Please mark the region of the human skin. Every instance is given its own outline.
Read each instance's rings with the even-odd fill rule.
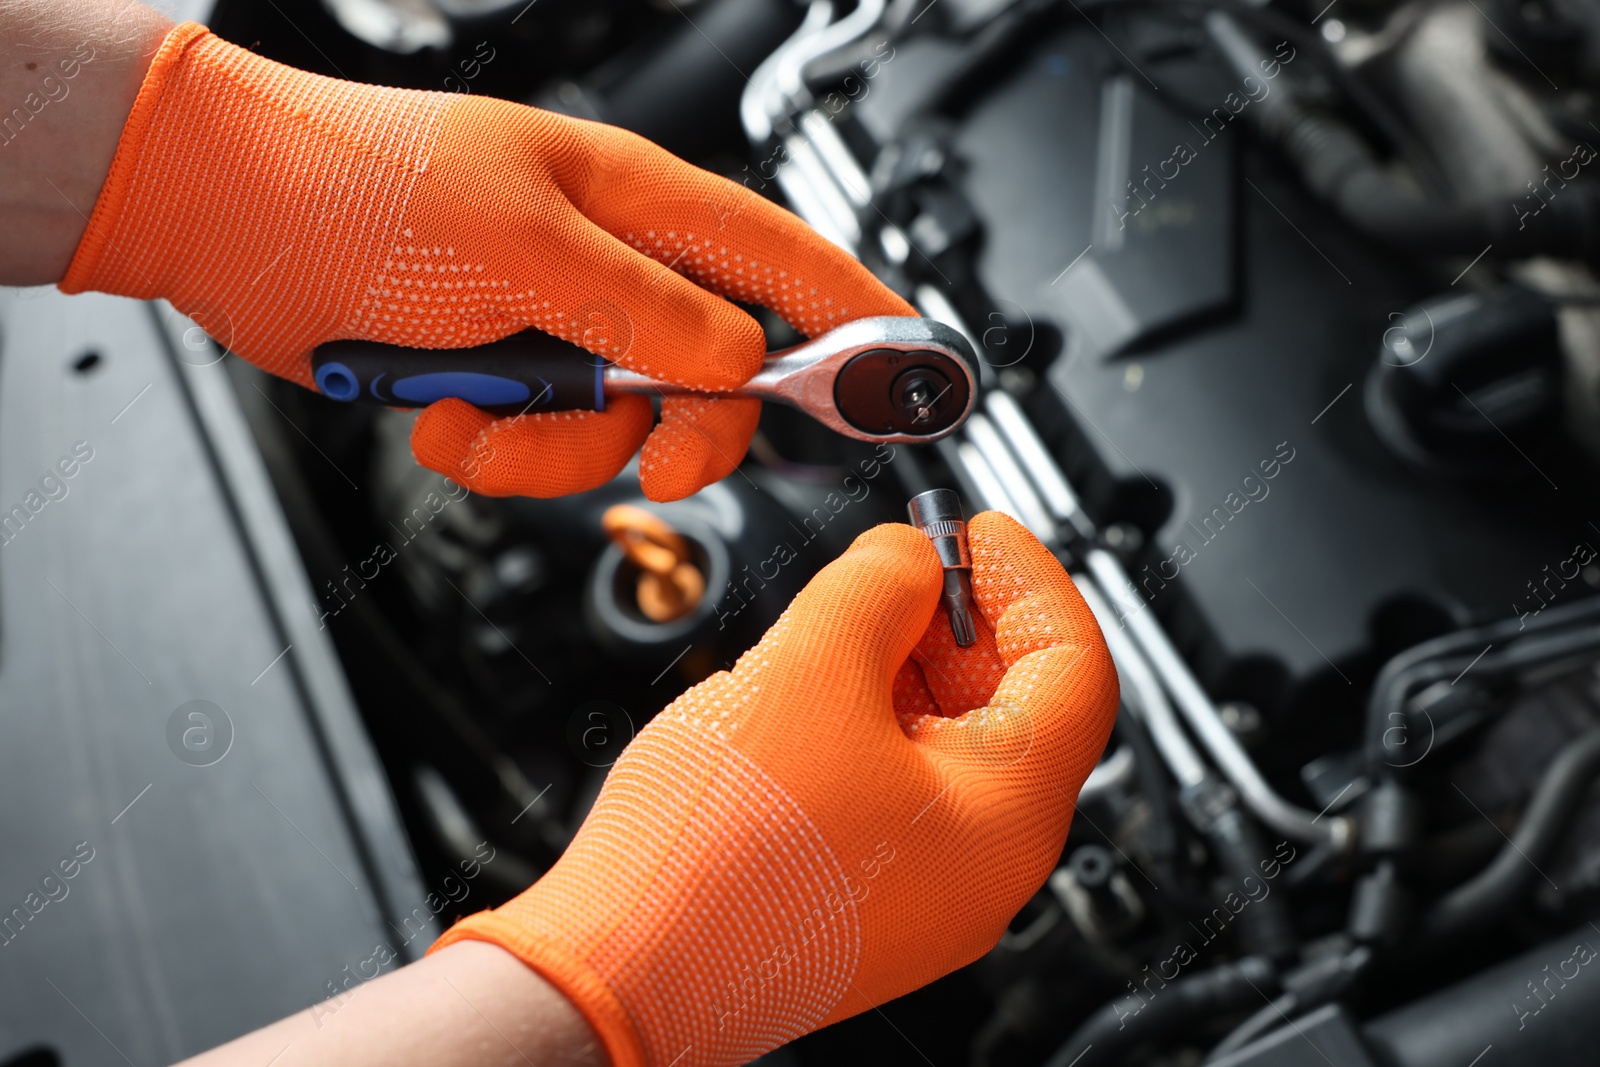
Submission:
[[[165,16],[138,3],[120,4],[87,0],[0,0],[0,285],[51,285],[63,276],[83,233],[114,155],[120,135],[154,50],[173,24]]]
[[[323,1065],[373,1065],[453,1067],[605,1067],[609,1062],[604,1049],[576,1009],[542,977],[500,947],[483,942],[462,942],[366,983],[340,999],[324,1002],[185,1061],[185,1067],[316,1067]]]

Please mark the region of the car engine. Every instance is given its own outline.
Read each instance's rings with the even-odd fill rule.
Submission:
[[[1099,1064],[1402,1067],[1590,1064],[1600,1035],[1600,831],[1600,555],[1600,281],[1600,4],[1583,0],[471,0],[220,0],[207,21],[221,36],[303,69],[385,84],[488,94],[622,126],[787,206],[980,353],[983,396],[961,431],[932,445],[866,446],[771,405],[739,471],[684,502],[649,504],[630,469],[604,489],[562,500],[480,498],[414,463],[406,411],[345,407],[229,360],[216,366],[246,418],[311,593],[286,609],[331,644],[424,888],[482,870],[471,892],[418,916],[433,925],[509,898],[556,861],[626,742],[678,693],[737,660],[817,570],[872,524],[904,520],[907,499],[936,486],[1017,518],[1060,557],[1100,619],[1122,680],[1113,741],[1084,789],[1059,866],[988,956],[922,990],[770,1053],[761,1063]],[[686,540],[706,582],[697,608],[663,623],[640,611],[637,567],[602,527],[615,505],[642,508]],[[289,1010],[352,987],[322,970],[284,981]],[[410,901],[381,903],[397,962],[414,954]],[[329,936],[340,959],[360,969],[372,938]],[[754,308],[776,349],[800,339],[778,318]]]

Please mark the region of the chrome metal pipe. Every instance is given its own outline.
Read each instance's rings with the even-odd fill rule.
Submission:
[[[1098,621],[1117,669],[1124,702],[1137,714],[1180,788],[1198,784],[1208,776],[1208,768],[1184,731],[1158,680],[1152,672],[1142,653],[1118,624],[1111,608],[1094,581],[1081,574],[1074,578],[1081,594]]]
[[[1088,551],[1085,564],[1115,609],[1112,619],[1101,624],[1105,631],[1125,629],[1131,633],[1202,746],[1237,790],[1246,807],[1266,825],[1294,840],[1326,843],[1342,850],[1352,843],[1355,825],[1345,816],[1322,817],[1292,804],[1274,791],[1221,718],[1217,710],[1142,599],[1118,560],[1103,548]]]

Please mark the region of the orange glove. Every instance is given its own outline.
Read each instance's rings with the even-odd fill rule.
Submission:
[[[508,949],[556,985],[599,1033],[615,1067],[714,1067],[741,1064],[784,1043],[910,991],[984,954],[1058,862],[1079,790],[1108,738],[1118,700],[1116,675],[1095,620],[1060,565],[1034,537],[1006,516],[984,512],[970,523],[975,595],[982,614],[976,646],[958,650],[938,601],[942,575],[929,540],[902,524],[876,527],[818,575],[754,649],[665,708],[623,752],[572,845],[546,876],[515,900],[452,926],[433,950],[466,938],[490,941]]]
[[[764,304],[808,336],[857,317],[915,312],[848,255],[792,216],[741,186],[697,169],[631,133],[481,96],[378,88],[309,75],[254,56],[187,22],[171,31],[150,66],[82,242],[60,288],[169,299],[232,350],[271,372],[310,387],[310,349],[326,341],[351,337],[437,349],[479,345],[534,326],[642,373],[705,391],[736,388],[759,369],[766,347],[758,323],[723,297]],[[619,397],[602,413],[553,413],[498,420],[460,401],[440,401],[418,417],[412,439],[418,461],[485,494],[551,496],[592,488],[615,476],[642,444],[643,491],[656,501],[681,498],[731,472],[743,456],[758,420],[759,404],[751,400],[666,399],[657,430],[646,398]]]

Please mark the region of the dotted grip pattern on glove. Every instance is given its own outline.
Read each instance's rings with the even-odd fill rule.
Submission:
[[[309,352],[325,341],[354,338],[442,350],[483,344],[531,327],[555,334],[640,372],[702,391],[735,389],[759,369],[766,347],[760,325],[724,297],[767,305],[808,336],[857,317],[915,312],[840,248],[750,190],[703,171],[622,130],[480,96],[381,88],[312,75],[260,58],[186,22],[171,31],[153,59],[62,290],[167,298],[229,348],[273,373],[310,386]],[[657,430],[647,398],[619,397],[602,413],[550,413],[498,420],[458,400],[442,401],[419,415],[412,444],[419,461],[485,494],[552,496],[591,488],[613,478],[642,445],[641,478],[647,496],[679,499],[732,471],[745,453],[760,411],[756,400],[666,398]]]
[[[1033,536],[1006,516],[984,512],[970,524],[980,634],[973,649],[957,649],[938,601],[942,575],[928,539],[905,525],[885,525],[868,532],[810,583],[754,649],[665,708],[623,752],[568,851],[537,884],[501,908],[469,917],[448,930],[431,951],[467,938],[499,943],[548,978],[587,1016],[617,1067],[721,1067],[743,1063],[797,1037],[906,993],[981,956],[1053,869],[1065,840],[1077,793],[1106,743],[1117,706],[1117,678],[1096,623],[1063,568]]]

